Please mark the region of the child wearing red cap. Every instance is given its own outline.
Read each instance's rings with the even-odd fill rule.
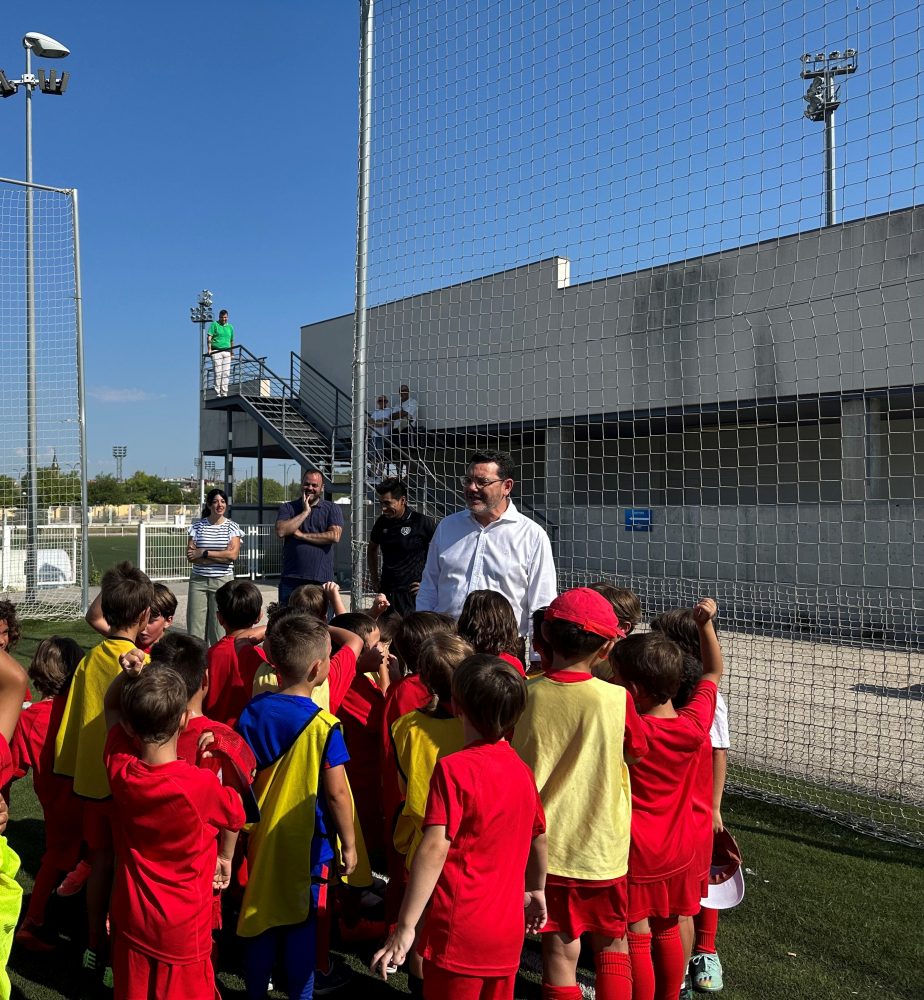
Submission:
[[[693,808],[693,795],[701,749],[708,736],[715,712],[717,685],[724,667],[712,620],[716,612],[715,602],[704,598],[693,610],[703,658],[703,674],[686,706],[677,712],[671,702],[682,682],[683,655],[676,643],[657,631],[627,639],[616,648],[616,680],[629,690],[641,717],[650,752],[632,771],[632,838],[629,862],[629,943],[632,966],[634,1000],[676,999],[684,982],[685,960],[677,919],[698,912],[702,886]]]
[[[615,641],[625,635],[609,601],[589,588],[576,588],[557,597],[546,610],[542,627],[543,675],[527,681],[528,699],[526,709],[514,732],[513,746],[535,775],[548,822],[547,922],[543,930],[543,1000],[579,1000],[582,994],[575,977],[583,932],[590,933],[596,968],[596,994],[599,1000],[629,1000],[633,992],[627,941],[627,874],[631,807],[628,767],[647,752],[647,745],[632,702],[625,690],[592,676],[594,667],[607,660]]]
[[[452,701],[464,728],[465,748],[442,758],[435,766],[424,817],[422,838],[413,862],[408,887],[396,928],[384,947],[374,956],[372,965],[385,979],[390,961],[400,965],[412,947],[418,922],[429,904],[417,948],[423,960],[423,997],[429,1000],[512,1000],[525,930],[535,933],[545,922],[545,820],[533,776],[503,737],[518,720],[526,704],[525,682],[512,666],[491,655],[477,654],[464,660],[452,675]]]

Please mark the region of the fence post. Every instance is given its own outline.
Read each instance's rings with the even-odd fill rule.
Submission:
[[[147,543],[146,534],[147,526],[143,520],[139,520],[138,525],[138,567],[142,572],[146,572]]]
[[[7,591],[9,586],[10,565],[11,553],[11,536],[12,534],[11,527],[8,522],[8,511],[4,507],[2,521],[2,565],[0,565],[0,590]]]

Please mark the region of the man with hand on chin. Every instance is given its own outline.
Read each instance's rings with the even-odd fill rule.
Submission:
[[[284,606],[293,590],[306,583],[321,584],[333,581],[333,546],[340,540],[343,526],[343,515],[338,505],[323,498],[324,480],[320,472],[312,470],[304,473],[302,480],[302,494],[299,499],[285,503],[279,508],[275,525],[277,537],[284,540],[282,567],[278,597],[280,605]]]

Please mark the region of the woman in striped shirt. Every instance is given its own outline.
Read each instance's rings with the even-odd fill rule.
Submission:
[[[201,519],[194,522],[188,529],[187,558],[192,565],[187,601],[187,632],[205,640],[209,646],[214,645],[223,635],[218,622],[215,595],[220,586],[234,578],[233,564],[239,553],[242,531],[238,524],[224,516],[229,507],[227,495],[220,489],[212,489],[207,495]]]

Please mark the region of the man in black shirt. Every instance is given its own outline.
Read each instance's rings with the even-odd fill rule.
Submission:
[[[373,589],[383,592],[397,612],[403,616],[413,612],[430,542],[436,527],[433,519],[408,507],[406,486],[396,478],[384,480],[376,486],[381,512],[371,531],[367,554],[367,564]],[[381,569],[378,561],[381,553]]]

